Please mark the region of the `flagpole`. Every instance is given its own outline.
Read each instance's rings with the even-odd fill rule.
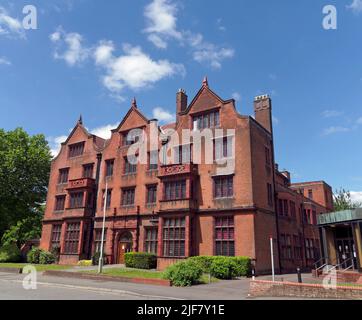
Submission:
[[[98,273],[101,274],[103,269],[103,264],[104,244],[105,226],[106,214],[108,191],[108,182],[106,179],[106,185],[104,198],[103,217],[102,233],[101,242],[100,254],[99,261],[98,269]]]

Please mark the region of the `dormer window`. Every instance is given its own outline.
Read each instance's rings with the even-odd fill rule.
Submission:
[[[194,130],[200,130],[208,128],[216,128],[220,126],[220,114],[219,110],[215,111],[214,111],[193,117],[193,126]]]
[[[140,129],[134,129],[126,133],[122,134],[122,142],[123,146],[129,146],[134,144],[140,141],[141,135],[142,137],[143,131]]]
[[[69,158],[77,157],[83,155],[84,149],[84,147],[85,143],[83,142],[79,143],[77,143],[69,146]]]

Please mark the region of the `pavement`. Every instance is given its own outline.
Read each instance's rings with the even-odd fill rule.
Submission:
[[[45,276],[40,273],[37,276],[37,290],[25,290],[23,287],[23,281],[26,275],[5,273],[0,273],[0,300],[107,300],[220,300],[257,300],[248,296],[250,280],[246,279],[227,281],[221,281],[205,285],[199,285],[188,288],[165,287],[159,286],[129,283],[81,279],[53,277],[54,276]],[[286,298],[258,298],[261,300],[286,300]]]

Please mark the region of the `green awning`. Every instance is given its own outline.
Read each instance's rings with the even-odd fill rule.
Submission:
[[[354,221],[358,220],[362,220],[362,209],[357,209],[353,210],[349,210],[336,212],[327,213],[318,215],[318,225],[323,225],[341,223]]]

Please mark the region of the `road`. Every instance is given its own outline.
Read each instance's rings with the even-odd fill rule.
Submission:
[[[191,288],[179,288],[116,282],[66,278],[43,276],[39,274],[37,280],[37,290],[24,290],[23,285],[24,275],[5,273],[0,273],[0,300],[64,300],[155,300],[239,300],[248,298],[249,284],[249,280],[247,279],[232,281],[224,281],[207,285],[194,286]]]
[[[249,279],[245,279],[229,281],[222,281],[206,285],[201,285],[185,288],[168,287],[128,283],[105,281],[44,276],[40,272],[37,277],[37,290],[25,290],[23,287],[23,280],[25,276],[20,274],[0,273],[0,300],[221,300],[257,300],[248,296],[249,290]],[[300,300],[291,298],[258,298],[261,300]],[[286,280],[292,280],[293,275],[283,277]],[[306,281],[309,275],[305,275]],[[268,277],[262,277],[261,278],[268,279]]]

